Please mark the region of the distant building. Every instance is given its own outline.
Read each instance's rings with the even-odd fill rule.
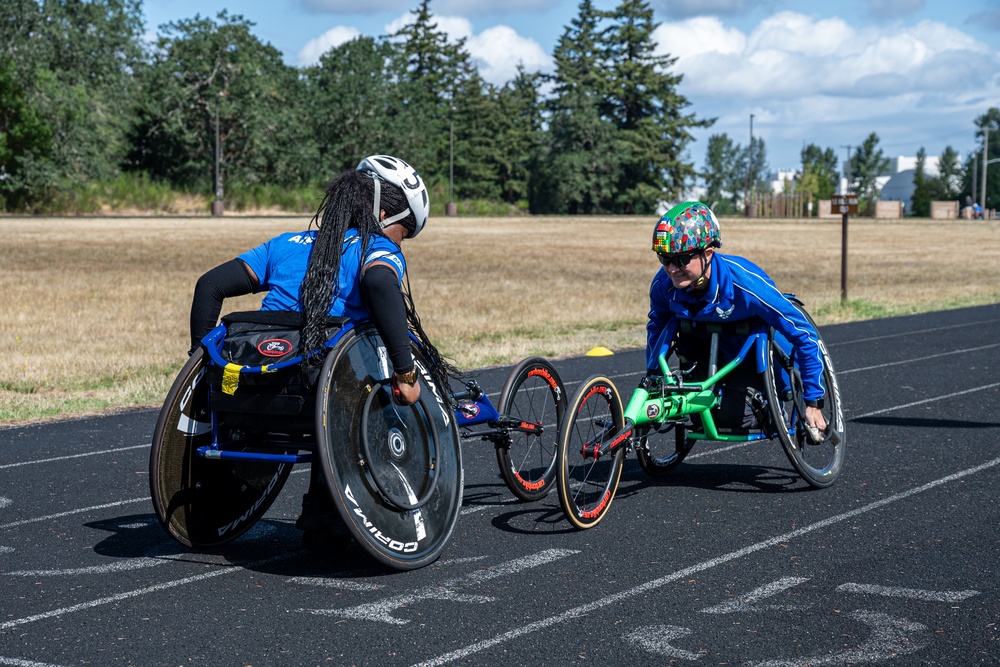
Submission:
[[[899,156],[890,160],[890,174],[876,178],[876,182],[879,189],[879,199],[883,201],[902,201],[904,205],[904,212],[908,215],[911,211],[911,202],[914,189],[913,179],[915,174],[917,160],[916,156]],[[768,179],[772,192],[778,194],[784,192],[786,181],[791,184],[800,173],[796,170],[784,170],[780,169],[769,174]],[[926,156],[924,170],[926,176],[935,177],[939,175],[939,156]],[[839,183],[838,192],[847,192],[847,178],[842,177]]]

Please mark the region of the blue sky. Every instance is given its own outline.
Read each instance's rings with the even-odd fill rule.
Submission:
[[[973,120],[991,107],[1000,107],[1000,0],[656,0],[652,0],[656,20],[661,23],[656,35],[660,50],[678,58],[671,71],[685,76],[678,90],[692,103],[688,110],[701,118],[717,118],[712,128],[694,133],[697,140],[688,147],[689,159],[700,165],[704,158],[708,135],[724,132],[744,146],[748,143],[752,113],[754,136],[765,139],[770,167],[795,169],[802,146],[809,143],[836,149],[841,158],[875,131],[887,156],[913,156],[921,146],[933,157],[949,145],[963,155],[975,149]],[[143,10],[150,34],[165,23],[226,10],[256,23],[252,32],[281,51],[287,64],[295,66],[312,65],[323,51],[358,35],[385,35],[409,21],[416,0],[143,0]],[[432,0],[430,7],[442,30],[455,38],[463,36],[485,79],[502,85],[522,62],[529,70],[551,71],[551,55],[556,42],[578,11],[579,0]],[[617,1],[593,0],[598,9],[613,9]]]

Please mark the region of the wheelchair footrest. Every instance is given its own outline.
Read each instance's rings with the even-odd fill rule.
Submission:
[[[261,452],[233,451],[216,448],[208,445],[195,449],[196,456],[200,458],[222,460],[242,460],[263,461],[294,464],[311,462],[317,459],[316,452],[311,452],[296,454],[284,454]]]

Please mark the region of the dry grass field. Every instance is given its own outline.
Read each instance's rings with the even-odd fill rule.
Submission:
[[[305,229],[309,217],[229,217],[219,218],[0,218],[0,339],[11,354],[0,372],[0,424],[159,403],[186,356],[188,315],[193,284],[202,272],[283,231]],[[654,219],[627,217],[537,217],[529,218],[435,218],[419,238],[405,243],[413,296],[425,327],[444,353],[464,369],[499,364],[536,354],[554,358],[582,354],[599,345],[615,350],[643,346],[648,283],[659,266],[649,247]],[[870,220],[852,219],[849,232],[849,280],[847,304],[840,301],[841,221],[722,219],[724,252],[745,255],[768,271],[781,289],[799,294],[820,324],[1000,301],[1000,224],[994,221]],[[256,309],[259,296],[228,301],[225,311]]]

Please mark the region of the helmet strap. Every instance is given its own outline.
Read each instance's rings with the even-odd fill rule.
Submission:
[[[698,257],[702,264],[701,275],[686,289],[692,292],[697,291],[705,287],[708,281],[708,279],[705,274],[712,262],[712,259],[706,260],[705,258],[704,250]]]
[[[396,222],[406,217],[410,212],[409,208],[395,215],[384,220],[380,220],[381,209],[380,202],[380,198],[381,190],[380,186],[381,178],[373,172],[369,172],[373,178],[374,184],[373,215],[383,229]]]
[[[386,225],[380,221],[380,180],[374,172],[369,172],[373,179],[374,183],[373,214],[376,221],[384,228]]]

